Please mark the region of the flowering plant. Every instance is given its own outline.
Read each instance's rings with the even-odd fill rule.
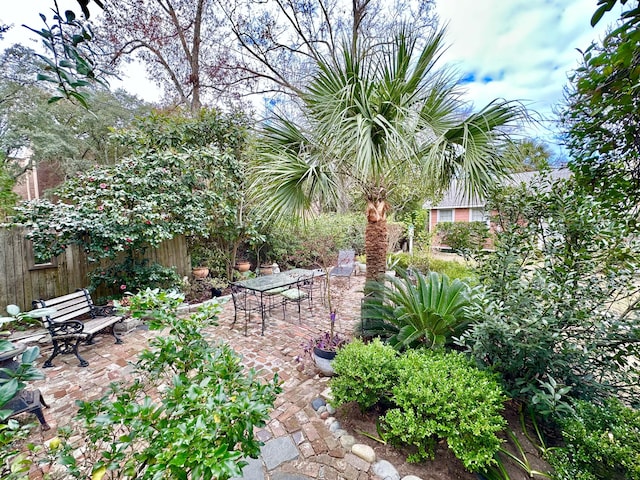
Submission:
[[[311,355],[313,353],[313,349],[316,348],[327,351],[336,351],[348,343],[348,339],[340,334],[336,333],[332,336],[329,332],[324,332],[318,336],[312,338],[303,344],[304,353],[307,355]]]
[[[336,312],[332,311],[330,314],[330,330],[311,338],[303,344],[303,350],[305,355],[311,357],[311,356],[315,347],[322,350],[335,352],[348,343],[348,339],[338,333],[334,332],[334,328],[336,317]]]

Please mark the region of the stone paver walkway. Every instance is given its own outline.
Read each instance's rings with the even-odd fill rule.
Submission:
[[[345,448],[338,437],[329,428],[330,419],[314,410],[310,403],[326,390],[328,379],[299,369],[296,357],[302,354],[301,344],[311,336],[328,328],[329,317],[328,310],[318,299],[313,310],[304,309],[299,321],[296,305],[289,305],[285,320],[277,310],[268,318],[265,335],[260,336],[260,319],[254,316],[249,326],[248,336],[244,336],[244,318],[240,313],[237,325],[231,328],[233,317],[233,303],[229,300],[226,304],[217,326],[207,328],[207,333],[226,341],[243,357],[243,364],[259,371],[262,378],[272,378],[276,372],[282,382],[283,392],[278,396],[268,425],[255,433],[264,443],[260,459],[251,460],[243,472],[243,478],[250,480],[301,480],[307,478],[360,480],[381,478],[373,473],[372,464],[353,454],[349,445]],[[138,327],[123,336],[124,344],[115,346],[108,336],[98,338],[101,344],[81,348],[81,355],[91,363],[87,368],[79,368],[73,355],[57,356],[54,368],[44,369],[46,379],[35,383],[32,387],[40,389],[51,408],[44,413],[53,429],[38,434],[46,440],[56,435],[56,429],[69,423],[76,412],[75,399],[90,400],[100,398],[110,382],[128,378],[132,368],[130,364],[155,333]],[[349,288],[345,279],[333,280],[334,307],[338,310],[337,330],[350,334],[359,316],[364,276],[352,277]],[[42,359],[47,357],[51,348],[46,344],[42,344]]]

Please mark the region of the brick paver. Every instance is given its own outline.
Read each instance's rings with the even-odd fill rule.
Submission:
[[[285,319],[279,309],[273,310],[266,323],[265,336],[260,336],[260,319],[255,313],[249,324],[248,335],[244,336],[244,319],[241,313],[233,329],[233,304],[230,300],[225,305],[217,326],[206,327],[205,331],[213,338],[226,341],[242,356],[244,365],[256,369],[264,379],[271,379],[277,372],[284,390],[279,396],[266,428],[255,431],[258,438],[265,441],[288,436],[300,452],[298,459],[286,463],[274,471],[265,471],[265,479],[269,480],[278,472],[296,472],[313,478],[361,480],[375,477],[371,474],[361,475],[369,470],[367,463],[347,452],[309,404],[327,388],[327,378],[319,376],[308,364],[303,372],[297,359],[302,353],[302,343],[312,336],[327,329],[329,325],[329,311],[317,298],[312,312],[305,308],[299,322],[296,305],[290,305]],[[74,400],[91,400],[101,397],[110,382],[129,379],[132,370],[130,363],[136,360],[137,355],[157,333],[138,328],[123,336],[124,344],[115,345],[108,336],[98,337],[96,345],[81,347],[81,355],[91,364],[86,368],[79,368],[73,355],[56,356],[54,368],[44,369],[46,380],[34,382],[33,388],[39,388],[51,407],[45,413],[52,430],[35,434],[46,440],[56,435],[56,428],[69,424],[76,410]],[[350,335],[359,317],[364,277],[352,277],[349,288],[345,279],[333,279],[333,304],[338,312],[336,330]],[[41,345],[43,359],[47,358],[50,348],[46,343]]]

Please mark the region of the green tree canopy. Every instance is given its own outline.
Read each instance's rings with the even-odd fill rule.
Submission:
[[[523,117],[523,111],[518,104],[502,101],[494,101],[478,112],[465,116],[456,79],[448,70],[437,70],[436,64],[442,49],[444,32],[438,32],[420,42],[408,31],[400,31],[391,41],[373,45],[353,39],[345,43],[337,62],[318,60],[318,73],[302,95],[304,122],[294,122],[281,118],[266,123],[262,161],[255,171],[257,180],[254,186],[264,207],[275,215],[305,214],[314,203],[334,203],[342,187],[352,188],[366,201],[367,228],[366,233],[367,279],[374,280],[384,274],[386,267],[387,233],[386,220],[390,194],[398,185],[425,182],[437,189],[446,188],[453,177],[461,178],[468,194],[483,193],[494,180],[511,167],[507,158],[499,153],[509,139],[509,132]]]

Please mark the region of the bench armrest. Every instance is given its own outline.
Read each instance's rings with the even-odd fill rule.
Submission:
[[[69,320],[64,322],[51,322],[48,329],[52,337],[60,337],[65,336],[78,335],[83,334],[84,326],[83,322],[75,320]]]
[[[94,315],[101,316],[111,316],[116,315],[116,313],[115,306],[111,305],[103,305],[99,306],[93,305],[92,307],[92,311]]]

